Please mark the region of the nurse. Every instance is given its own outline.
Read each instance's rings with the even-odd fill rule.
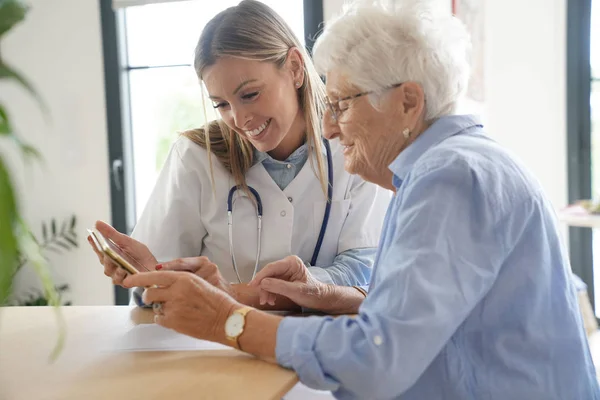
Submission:
[[[315,278],[325,283],[349,286],[363,286],[368,284],[385,212],[391,196],[389,192],[344,171],[343,146],[323,140],[320,123],[324,104],[324,86],[308,55],[289,27],[272,9],[258,1],[246,0],[214,17],[204,28],[195,51],[194,68],[221,119],[202,129],[187,131],[174,143],[147,204],[130,238],[101,223],[96,227],[152,269],[184,269],[192,271],[246,303],[258,306],[258,292],[245,286],[264,265],[292,256],[302,260]],[[102,260],[106,274],[120,285],[126,275],[109,261]],[[257,213],[258,197],[262,210],[262,230],[259,235]],[[140,288],[134,291],[133,300],[142,305]],[[232,212],[232,230],[228,224],[228,205]],[[157,263],[170,260],[177,260],[163,265]]]

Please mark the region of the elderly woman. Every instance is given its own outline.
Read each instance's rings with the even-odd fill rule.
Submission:
[[[468,54],[469,42],[464,27],[451,16],[431,13],[420,5],[385,7],[362,2],[329,24],[315,46],[315,62],[326,78],[329,106],[323,119],[327,138],[337,138],[345,148],[345,169],[396,193],[388,209],[371,284],[366,299],[359,288],[331,286],[314,279],[299,259],[291,257],[265,267],[252,283],[262,289],[263,302],[282,294],[303,306],[344,315],[336,317],[281,317],[243,306],[223,292],[193,274],[172,271],[145,273],[128,277],[125,283],[131,286],[159,286],[145,291],[145,301],[157,304],[157,323],[195,337],[225,343],[295,370],[308,387],[332,390],[338,398],[375,399],[599,399],[600,393],[572,286],[567,255],[551,205],[537,181],[523,165],[488,137],[476,117],[455,115],[455,110],[469,78]]]

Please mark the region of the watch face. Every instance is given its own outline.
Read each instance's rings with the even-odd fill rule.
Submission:
[[[227,320],[225,324],[225,331],[226,335],[232,337],[236,337],[242,333],[245,321],[243,316],[234,312]]]

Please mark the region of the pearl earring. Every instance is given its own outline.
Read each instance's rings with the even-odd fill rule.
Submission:
[[[406,140],[410,137],[410,132],[409,128],[405,128],[402,132],[403,135]]]
[[[296,82],[295,85],[298,89],[301,85],[301,83],[300,82]]]

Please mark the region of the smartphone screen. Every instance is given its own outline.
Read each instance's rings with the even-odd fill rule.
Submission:
[[[88,229],[88,231],[97,248],[102,252],[107,255],[118,265],[125,269],[128,273],[133,274],[137,273],[140,271],[149,271],[137,259],[123,250],[111,240],[104,237],[101,233],[96,230],[92,230]]]

